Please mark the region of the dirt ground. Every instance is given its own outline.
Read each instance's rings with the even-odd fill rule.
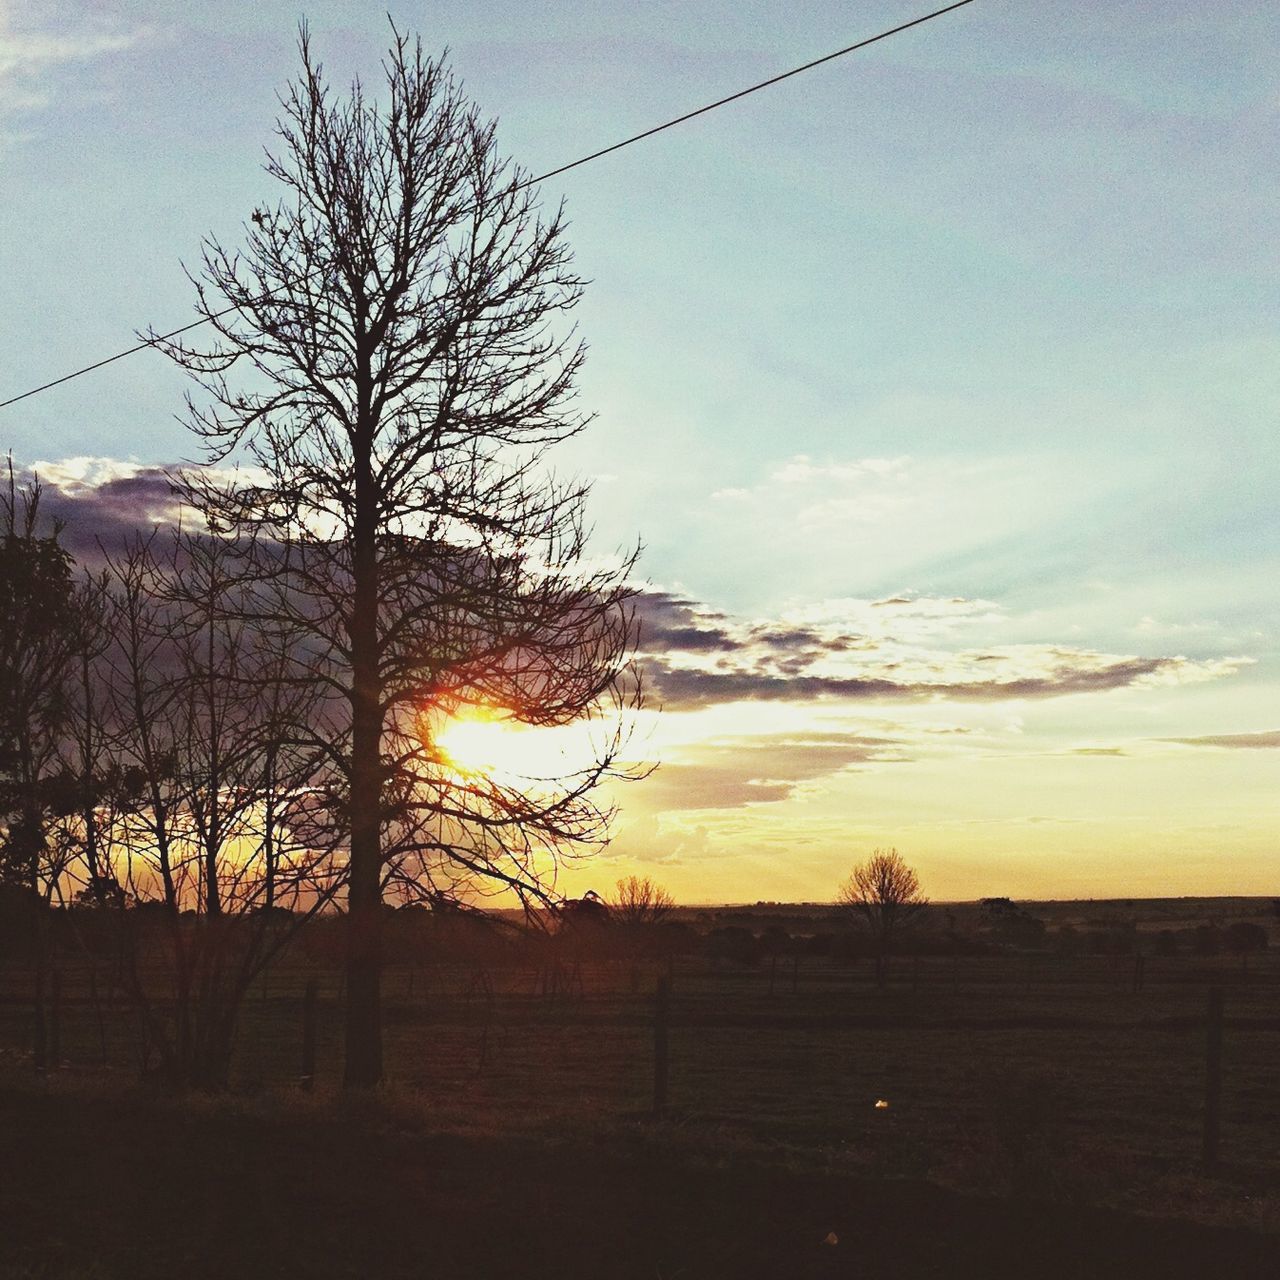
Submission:
[[[695,1280],[700,1277],[1057,1278],[1267,1277],[1280,1275],[1280,1236],[1067,1206],[972,1198],[913,1180],[874,1181],[748,1164],[714,1152],[677,1154],[652,1141],[588,1143],[433,1134],[382,1101],[354,1109],[320,1099],[303,1110],[262,1098],[253,1103],[159,1100],[137,1093],[47,1092],[25,1087],[0,1087],[0,1278],[79,1280],[263,1277],[554,1277],[558,1280]]]

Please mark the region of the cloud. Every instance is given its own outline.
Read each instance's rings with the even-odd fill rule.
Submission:
[[[21,29],[14,24],[8,14],[0,14],[0,117],[38,110],[50,102],[49,76],[54,68],[71,64],[82,64],[126,50],[154,36],[153,28],[146,26],[123,29],[105,19],[84,18],[79,30],[51,29],[61,25],[57,14],[49,13],[45,19],[50,29],[41,29],[29,23]]]
[[[901,742],[894,738],[835,732],[798,733],[729,738],[684,749],[683,758],[662,765],[644,784],[644,805],[658,811],[679,810],[729,809],[788,801],[804,786],[870,762],[904,762]]]
[[[1280,730],[1230,734],[1208,735],[1193,737],[1160,739],[1162,741],[1196,747],[1207,747],[1223,749],[1280,749]]]
[[[645,675],[660,701],[669,707],[682,709],[732,701],[915,700],[997,701],[1050,698],[1154,684],[1192,683],[1234,673],[1245,658],[1203,664],[1181,657],[1121,657],[1090,652],[1053,649],[1051,661],[1040,674],[983,678],[978,675],[946,680],[900,678],[888,673],[894,664],[885,664],[880,675],[872,665],[867,674],[846,676],[793,674],[746,670],[726,671],[671,667],[651,659],[645,663]],[[968,655],[969,662],[1012,665],[1013,654]],[[963,667],[967,656],[956,655],[957,665]]]
[[[720,651],[734,647],[735,642],[721,624],[725,616],[710,610],[685,597],[658,590],[650,590],[642,593],[637,601],[637,618],[640,626],[641,644],[645,651],[655,653],[677,650],[688,652]]]
[[[1004,613],[993,602],[956,596],[928,597],[905,591],[881,599],[828,601],[769,620],[738,620],[683,595],[651,590],[638,599],[641,658],[647,680],[658,701],[672,709],[694,709],[734,702],[897,701],[946,700],[984,702],[1050,698],[1135,687],[1183,685],[1228,676],[1253,660],[1243,657],[1195,659],[1180,655],[1123,655],[1058,644],[958,645],[959,632],[1001,625]]]
[[[184,514],[166,471],[161,467],[103,458],[80,457],[54,462],[37,462],[21,469],[19,482],[36,477],[41,483],[41,511],[46,517],[59,521],[64,527],[62,544],[82,561],[95,562],[104,550],[111,553],[121,548],[136,532],[147,532],[158,525],[178,523]]]
[[[1058,644],[963,644],[1001,627],[1007,619],[998,605],[988,600],[900,591],[874,600],[847,598],[818,602],[768,618],[736,618],[683,592],[651,588],[636,597],[641,664],[656,701],[676,711],[729,703],[848,701],[955,701],[975,703],[1041,699],[1148,686],[1176,686],[1229,676],[1253,660],[1245,657],[1195,659],[1180,655],[1123,655]],[[40,475],[45,515],[63,522],[65,546],[80,558],[93,563],[103,547],[114,551],[134,532],[196,518],[182,511],[164,467],[85,457],[32,464],[21,475]],[[750,784],[757,796],[793,781],[787,774],[721,779],[726,792]],[[1271,745],[1240,734],[1181,741],[1188,745]]]

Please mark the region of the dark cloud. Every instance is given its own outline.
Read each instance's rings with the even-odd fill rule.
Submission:
[[[1248,733],[1209,735],[1194,737],[1161,739],[1163,741],[1192,746],[1204,746],[1225,749],[1280,749],[1280,730]]]
[[[931,700],[992,701],[1020,699],[1038,699],[1123,688],[1160,673],[1176,671],[1186,665],[1180,658],[1119,658],[1101,663],[1092,655],[1077,655],[1072,666],[1069,655],[1058,654],[1059,665],[1043,674],[1002,680],[997,678],[965,681],[926,681],[897,679],[892,674],[899,665],[888,661],[877,666],[881,674],[862,676],[795,675],[759,670],[713,671],[672,666],[656,658],[645,662],[645,676],[657,699],[672,709],[685,709],[732,701],[811,701],[829,699]],[[1000,655],[983,655],[983,660],[996,660]]]
[[[835,634],[809,625],[738,622],[685,596],[652,590],[639,597],[637,608],[642,622],[640,651],[648,685],[659,703],[673,709],[693,709],[721,703],[748,701],[887,700],[921,701],[946,699],[975,702],[1048,698],[1121,689],[1161,676],[1175,678],[1198,668],[1182,656],[1128,657],[1102,655],[1059,645],[1029,646],[961,651],[904,651],[890,635]],[[936,601],[900,593],[872,602],[879,607],[923,608],[944,626],[952,607],[970,607],[974,602],[960,596]],[[866,656],[856,666],[846,660],[844,671],[833,665],[844,652]]]
[[[774,628],[766,626],[757,626],[749,629],[747,634],[751,642],[777,650],[808,650],[827,648],[825,637],[812,629],[800,627],[784,628]]]
[[[180,514],[180,506],[166,473],[158,467],[148,467],[93,483],[64,481],[60,484],[41,476],[41,510],[45,517],[59,521],[64,527],[61,543],[79,559],[92,562],[100,556],[102,547],[109,552],[118,551],[137,531],[148,532],[159,524],[176,523]]]
[[[688,599],[665,592],[649,590],[640,593],[636,599],[636,614],[640,628],[640,647],[644,652],[653,653],[680,651],[699,653],[733,651],[743,646],[720,623],[726,620],[724,615],[705,609]]]

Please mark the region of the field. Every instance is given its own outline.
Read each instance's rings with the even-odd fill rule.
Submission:
[[[659,1158],[673,1169],[701,1168],[722,1181],[756,1168],[761,1178],[818,1179],[823,1186],[898,1187],[889,1215],[905,1213],[902,1188],[932,1188],[927,1195],[1031,1199],[1066,1222],[1104,1209],[1232,1229],[1238,1242],[1258,1232],[1280,1250],[1280,953],[1163,956],[1139,947],[1140,956],[1040,953],[897,957],[885,987],[876,986],[869,962],[810,955],[766,955],[749,964],[684,954],[659,963],[575,962],[550,989],[545,971],[436,962],[393,965],[385,981],[389,1088],[377,1126],[442,1144],[479,1178],[475,1144],[517,1145],[522,1178],[550,1151],[630,1169]],[[202,1124],[222,1105],[239,1118],[271,1116],[296,1130],[332,1121],[340,1064],[340,975],[294,953],[254,988],[244,1008],[231,1099],[196,1108]],[[42,1105],[53,1118],[88,1109],[99,1092],[139,1108],[137,1040],[122,1004],[89,1000],[86,976],[67,964],[60,983],[59,1067],[35,1081],[28,1054],[30,1008],[25,970],[9,965],[0,1010],[0,1074],[11,1109]],[[1206,1088],[1206,1009],[1211,985],[1224,991],[1221,1132],[1217,1167],[1201,1167]],[[661,977],[671,986],[667,1098],[661,1117],[654,1118],[655,985]],[[304,988],[317,983],[317,1079],[310,1095],[301,1091]],[[764,907],[716,915],[750,928]]]

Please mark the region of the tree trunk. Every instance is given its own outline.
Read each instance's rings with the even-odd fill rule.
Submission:
[[[353,580],[352,610],[348,626],[351,650],[352,753],[351,758],[346,1018],[344,1087],[370,1088],[382,1080],[381,991],[381,748],[382,717],[378,643],[377,501],[372,474],[373,423],[369,402],[368,355],[362,345],[358,358],[360,411],[354,449],[356,487],[352,555]]]

